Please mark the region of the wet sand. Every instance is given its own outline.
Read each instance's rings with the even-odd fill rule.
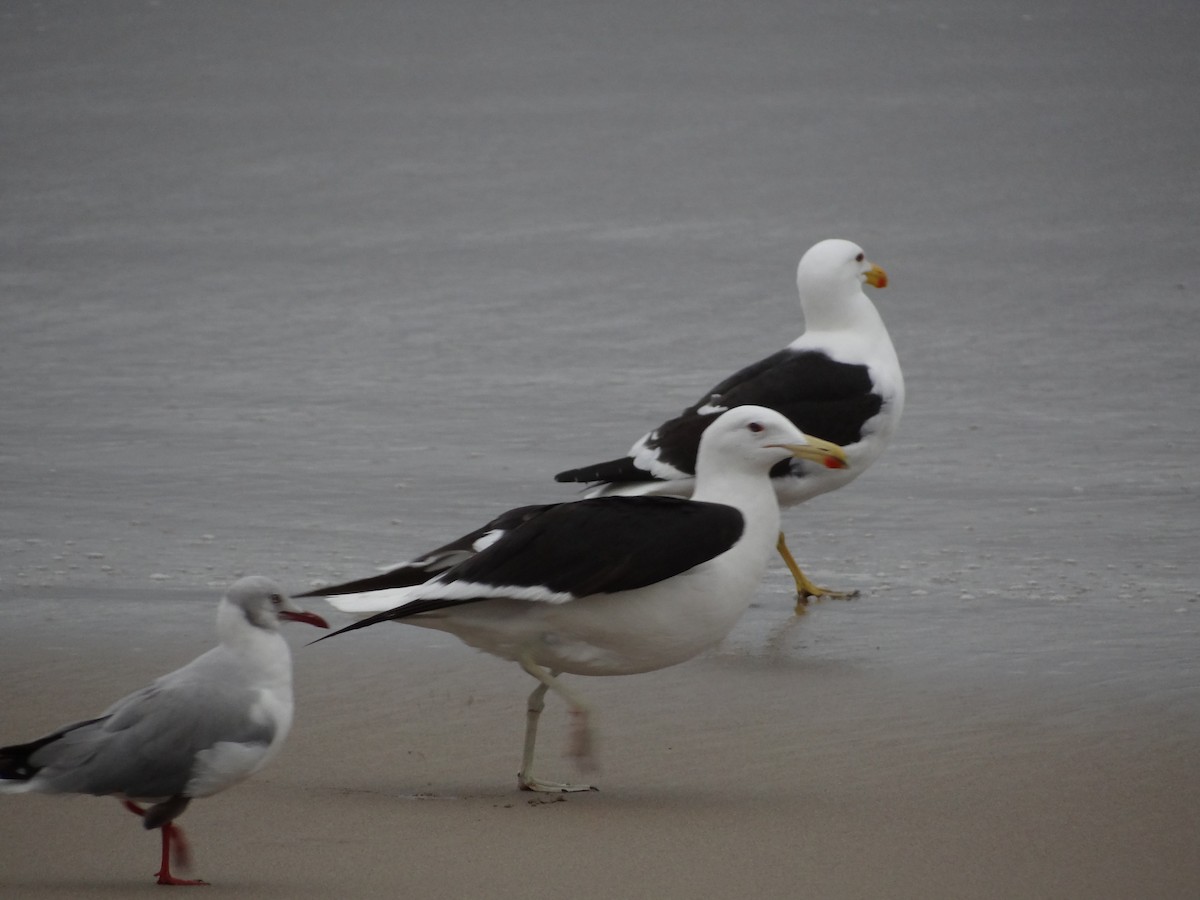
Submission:
[[[198,875],[229,896],[608,897],[1193,898],[1199,895],[1200,644],[1197,311],[1197,12],[1058,2],[1028,9],[925,2],[804,9],[795,4],[607,4],[599,8],[290,3],[287,12],[220,3],[9,4],[0,38],[5,90],[4,319],[0,337],[0,741],[24,741],[103,706],[210,646],[214,597],[240,573],[269,574],[293,589],[366,574],[469,530],[508,506],[572,497],[552,473],[623,452],[636,436],[736,367],[772,352],[802,329],[792,282],[799,253],[824,236],[855,238],[892,278],[875,296],[905,366],[910,403],[892,449],[854,485],[784,514],[793,549],[819,581],[863,592],[792,621],[785,572],[775,568],[731,638],[705,657],[659,674],[575,683],[597,709],[600,792],[558,800],[514,789],[528,677],[445,636],[381,627],[310,647],[294,627],[298,721],[283,754],[251,781],[186,811]],[[136,897],[152,891],[158,841],[109,799],[15,796],[0,802],[0,895]],[[542,732],[541,772],[571,778],[562,711],[551,701]]]
[[[726,897],[753,890],[765,896],[877,897],[1187,897],[1199,883],[1194,850],[1200,794],[1193,771],[1198,731],[1191,694],[1142,696],[1127,682],[1082,688],[1073,677],[1004,675],[965,664],[922,675],[860,652],[833,654],[813,645],[819,635],[839,628],[768,626],[766,645],[745,625],[720,652],[662,673],[610,680],[574,680],[595,706],[600,738],[596,793],[557,798],[518,792],[514,785],[528,676],[446,638],[400,627],[313,646],[296,644],[299,718],[285,752],[257,777],[217,797],[194,802],[182,820],[194,844],[195,873],[229,896],[385,896],[400,891],[423,896]],[[212,604],[199,598],[122,605],[96,629],[73,628],[59,611],[48,621],[21,603],[33,625],[22,642],[5,635],[6,732],[34,735],[63,716],[83,715],[195,650]],[[109,799],[24,796],[7,798],[0,834],[5,851],[4,882],[14,896],[139,895],[151,890],[158,841]],[[565,750],[565,716],[551,704],[542,731],[540,770],[545,776],[575,777]],[[855,630],[870,628],[872,611],[866,603],[813,613]],[[164,624],[126,646],[125,621],[151,609]],[[781,610],[757,608],[746,625],[786,622]],[[307,640],[307,629],[291,628],[292,639]]]

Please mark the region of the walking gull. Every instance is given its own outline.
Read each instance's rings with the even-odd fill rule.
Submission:
[[[845,456],[837,446],[805,436],[780,413],[748,405],[721,414],[701,438],[696,470],[696,486],[691,498],[625,497],[584,500],[514,511],[508,530],[487,539],[461,563],[420,585],[389,586],[386,575],[316,590],[342,611],[369,616],[326,637],[390,620],[450,632],[472,646],[516,663],[539,682],[528,701],[524,753],[518,778],[521,789],[549,791],[582,790],[590,786],[539,781],[532,773],[538,719],[548,689],[564,699],[572,711],[572,753],[585,763],[591,758],[587,706],[560,678],[560,674],[621,675],[651,671],[684,662],[723,639],[749,604],[779,535],[779,507],[767,474],[781,459],[800,458],[835,467],[845,465]]]
[[[235,784],[264,766],[278,752],[291,726],[293,709],[290,649],[277,630],[280,619],[330,627],[319,615],[299,610],[272,580],[252,575],[236,581],[217,607],[218,645],[181,668],[118,701],[95,718],[71,724],[32,742],[0,748],[0,792],[78,793],[118,797],[129,810],[142,817],[145,829],[161,829],[161,863],[158,884],[201,885],[207,882],[177,878],[169,871],[173,849],[178,866],[188,866],[188,844],[175,820],[193,798],[210,796]]]

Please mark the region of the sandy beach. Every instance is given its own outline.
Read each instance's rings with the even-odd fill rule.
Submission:
[[[1187,897],[1197,883],[1194,849],[1199,792],[1192,772],[1198,735],[1192,689],[1147,690],[1153,675],[1087,678],[1070,673],[1072,657],[1029,672],[1013,662],[943,664],[919,675],[891,659],[899,648],[884,635],[877,649],[860,638],[875,617],[866,604],[821,608],[806,622],[782,626],[781,609],[758,608],[722,650],[694,663],[650,675],[575,684],[595,705],[601,741],[597,793],[557,798],[518,792],[514,784],[528,677],[509,666],[413,628],[355,635],[354,653],[331,642],[297,649],[299,718],[282,757],[246,784],[192,806],[182,820],[194,844],[195,871],[226,896],[389,896],[400,890],[426,896],[728,897],[753,890],[766,896],[887,897]],[[119,605],[90,631],[60,627],[69,613],[58,603],[48,617],[22,601],[24,645],[6,633],[3,643],[8,693],[5,721],[30,734],[54,721],[39,696],[80,716],[198,649],[210,606],[205,598],[146,599]],[[4,883],[19,897],[134,896],[151,890],[158,841],[109,799],[25,796],[6,798]],[[550,706],[544,729],[543,772],[571,778],[562,709]],[[139,622],[152,604],[158,625],[128,647],[127,622]],[[1133,614],[1121,616],[1122,629],[1136,628]]]
[[[799,253],[824,236],[853,238],[890,274],[891,286],[873,294],[905,365],[909,403],[893,447],[854,485],[784,513],[793,550],[819,581],[862,593],[793,618],[786,571],[774,567],[736,631],[713,652],[662,673],[572,682],[594,705],[600,743],[596,793],[547,798],[515,790],[528,675],[442,635],[401,626],[372,628],[309,647],[310,629],[291,628],[298,714],[288,745],[264,772],[182,816],[208,896],[503,898],[1194,898],[1200,895],[1200,506],[1196,248],[1200,243],[1200,117],[1194,101],[1200,14],[1190,6],[1133,11],[1118,3],[967,6],[947,2],[800,4],[292,4],[12,3],[2,13],[4,312],[0,341],[0,743],[24,741],[89,714],[210,647],[216,597],[239,574],[267,574],[294,590],[371,573],[472,529],[507,507],[574,496],[552,473],[612,456],[727,373],[780,347],[803,329],[793,283]],[[0,797],[0,897],[143,896],[153,891],[159,840],[109,798]],[[548,704],[540,745],[543,775],[572,778],[562,706]]]

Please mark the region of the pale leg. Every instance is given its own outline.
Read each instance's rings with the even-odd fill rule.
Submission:
[[[586,706],[557,680],[557,672],[550,672],[529,660],[520,660],[521,667],[541,683],[529,695],[527,706],[527,717],[522,764],[518,777],[519,785],[522,790],[547,792],[574,792],[596,790],[593,786],[585,784],[572,784],[540,781],[532,776],[532,769],[539,718],[544,706],[545,693],[552,689],[568,703],[572,717],[572,745],[571,754],[579,759],[582,765],[586,766],[590,763],[591,739]]]

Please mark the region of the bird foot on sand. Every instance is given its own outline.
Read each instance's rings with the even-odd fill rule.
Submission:
[[[209,882],[199,879],[191,880],[178,878],[168,873],[161,872],[157,873],[157,884],[161,885],[180,886],[209,886]]]
[[[547,793],[568,793],[598,791],[598,787],[588,784],[577,784],[542,781],[519,773],[518,777],[520,790]]]
[[[849,601],[859,597],[861,593],[857,590],[845,591],[837,591],[811,584],[799,591],[796,596],[796,603],[794,611],[796,615],[805,615],[810,601],[820,602],[825,599],[833,599]]]

